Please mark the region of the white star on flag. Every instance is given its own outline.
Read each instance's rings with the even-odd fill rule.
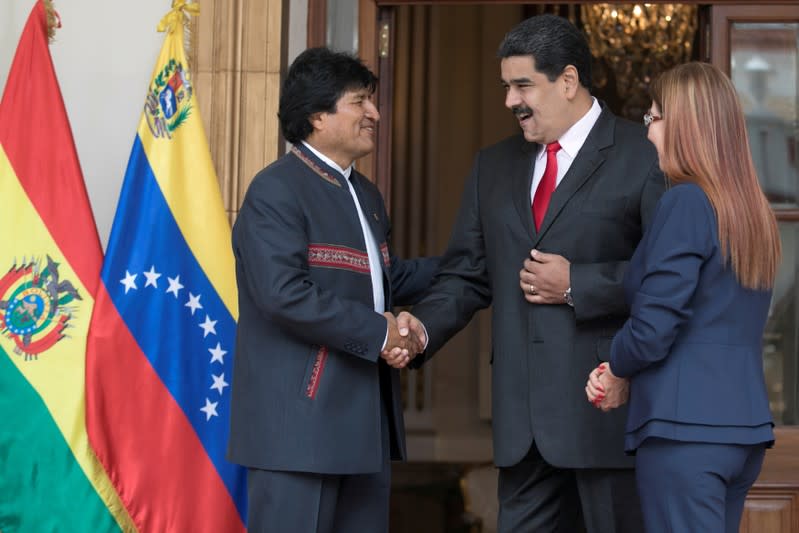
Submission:
[[[192,317],[197,309],[202,309],[203,307],[199,302],[201,295],[194,296],[190,291],[189,295],[189,299],[185,306],[190,308]]]
[[[217,321],[210,319],[209,315],[206,315],[205,321],[199,325],[204,331],[204,339],[210,333],[216,334],[215,327]]]
[[[214,382],[210,389],[217,389],[220,395],[223,394],[223,389],[229,385],[224,379],[224,373],[218,376],[212,374],[212,378]]]
[[[206,421],[210,420],[211,416],[218,416],[216,409],[218,402],[211,402],[207,397],[204,402],[206,402],[204,407],[199,409],[206,414]]]
[[[217,361],[224,364],[224,360],[223,358],[227,351],[221,349],[221,344],[218,342],[216,347],[208,350],[212,355],[211,363]]]
[[[154,265],[152,265],[150,271],[144,272],[143,274],[146,279],[145,287],[152,285],[153,287],[157,288],[157,280],[162,274],[155,272]]]
[[[135,281],[137,274],[131,274],[126,269],[126,277],[119,281],[125,286],[125,294],[127,294],[130,289],[136,290],[137,288]]]
[[[174,278],[168,278],[169,286],[166,291],[168,293],[173,293],[176,299],[178,298],[178,294],[180,290],[185,287],[179,281],[180,276],[178,275]]]

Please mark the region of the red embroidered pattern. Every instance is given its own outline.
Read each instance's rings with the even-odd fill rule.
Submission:
[[[330,268],[335,268],[370,274],[370,267],[367,253],[361,251],[346,247],[323,244],[310,244],[308,248],[308,259],[309,265],[314,266]]]
[[[321,177],[327,181],[341,188],[341,185],[338,180],[337,180],[324,170],[317,165],[314,161],[309,158],[303,153],[295,146],[292,146],[291,152],[316,173]]]
[[[387,243],[383,242],[380,246],[380,251],[386,268],[390,268],[390,258]]]
[[[318,390],[319,384],[324,368],[328,353],[328,349],[326,346],[322,346],[317,353],[313,368],[307,385],[305,394],[309,399],[314,399]]]

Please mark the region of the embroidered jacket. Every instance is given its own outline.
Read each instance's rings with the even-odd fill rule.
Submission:
[[[263,469],[349,474],[379,471],[381,463],[381,404],[386,406],[391,423],[392,459],[405,458],[405,447],[398,373],[387,366],[379,356],[386,335],[387,319],[374,311],[368,254],[356,208],[344,177],[300,145],[258,174],[249,187],[233,231],[233,245],[236,258],[240,313],[235,357],[228,456],[234,462]],[[380,251],[386,306],[413,304],[429,284],[437,259],[400,260],[389,252],[390,225],[382,197],[375,186],[355,170],[350,178]]]

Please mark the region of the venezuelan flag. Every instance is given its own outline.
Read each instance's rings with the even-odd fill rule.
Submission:
[[[198,6],[175,0],[172,9],[158,27],[167,33],[146,96],[144,111],[133,145],[104,262],[90,332],[88,358],[87,420],[90,439],[138,529],[149,532],[243,532],[246,513],[246,471],[224,459],[229,428],[230,380],[237,311],[234,267],[229,228],[184,53],[183,22]]]
[[[85,428],[85,401],[84,390],[86,341],[102,260],[102,253],[65,109],[49,51],[48,34],[56,23],[50,3],[36,2],[21,36],[0,106],[0,422],[0,530],[6,533],[34,531],[126,531],[133,528],[106,474],[90,450]]]

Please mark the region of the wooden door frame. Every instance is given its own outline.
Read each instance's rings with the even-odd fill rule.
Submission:
[[[359,0],[358,9],[359,55],[369,67],[381,77],[381,85],[377,97],[380,110],[386,110],[391,100],[392,74],[389,69],[381,68],[379,53],[379,28],[386,23],[393,29],[394,20],[392,6],[418,4],[463,4],[464,0]],[[799,454],[794,452],[799,449],[799,426],[776,428],[777,446],[768,453],[758,485],[776,490],[789,485],[795,486],[797,481],[795,472],[799,472]],[[712,1],[682,0],[682,3],[714,6],[715,15],[709,23],[711,52],[707,58],[716,64],[723,65],[729,74],[729,62],[724,59],[729,53],[729,41],[719,38],[724,23],[722,15],[734,12],[744,13],[747,20],[773,20],[773,16],[766,17],[762,15],[764,5],[758,3],[754,0],[730,0]],[[388,204],[391,186],[391,175],[387,172],[378,170],[389,168],[391,153],[391,113],[384,113],[378,138],[378,146],[375,153],[362,160],[361,169],[376,181]],[[325,43],[326,11],[326,0],[309,0],[308,29],[308,45],[320,45]],[[497,4],[517,3],[522,4],[578,4],[587,3],[574,0],[555,2],[540,0],[466,0],[468,3]],[[767,5],[776,6],[779,13],[796,17],[796,0],[770,0]],[[674,3],[668,0],[650,0],[650,3]]]
[[[359,0],[359,19],[358,23],[359,39],[359,55],[370,68],[377,72],[379,61],[377,31],[376,32],[379,8],[403,5],[429,5],[436,4],[440,5],[453,4],[476,3],[488,5],[493,4],[521,4],[530,5],[551,4],[555,3],[564,4],[605,3],[596,1],[586,2],[574,0],[564,0],[557,2],[541,0],[400,0]],[[757,4],[757,0],[728,0],[714,1],[682,0],[678,3],[705,5],[746,5]],[[783,5],[789,8],[796,5],[796,0],[778,0],[767,2],[773,5]],[[309,0],[309,22],[312,17],[312,5],[325,4],[327,0]],[[649,0],[649,3],[659,4],[674,3],[674,0]],[[309,40],[310,38],[310,21],[309,23]],[[323,35],[321,42],[325,42]]]
[[[391,68],[381,68],[379,35],[381,26],[388,23],[393,30],[393,6],[408,5],[453,4],[524,4],[528,5],[601,3],[603,2],[583,2],[576,0],[565,0],[558,2],[537,0],[358,0],[358,26],[359,44],[358,55],[373,72],[377,73],[381,81],[376,97],[379,104],[390,102],[388,93],[393,82]],[[361,171],[375,181],[389,204],[391,181],[390,173],[383,170],[389,168],[391,143],[390,113],[385,113],[378,127],[378,145],[375,152],[359,160],[358,164]],[[308,0],[307,33],[307,47],[322,46],[326,43],[327,0]],[[724,0],[712,2],[693,0],[683,0],[679,3],[705,5],[743,5],[752,4],[755,0]],[[768,4],[791,6],[796,4],[796,0],[772,0]],[[675,3],[669,0],[651,0],[647,3]],[[382,111],[387,107],[378,107]]]
[[[790,21],[799,22],[799,9],[795,2],[771,2],[760,4],[741,2],[732,2],[715,6],[710,15],[710,62],[720,67],[727,75],[731,75],[729,31],[731,24],[738,21],[744,22],[777,22]],[[799,482],[799,425],[781,427],[775,428],[776,447],[768,452],[757,485],[777,489],[789,486],[796,487]],[[778,220],[799,221],[799,209],[778,211]],[[794,530],[799,531],[799,517],[797,517]]]
[[[358,8],[359,56],[381,79],[377,97],[378,102],[389,102],[385,97],[381,98],[381,86],[384,94],[387,86],[391,88],[393,80],[391,69],[381,65],[379,50],[379,27],[387,21],[393,25],[393,11],[391,7],[404,5],[483,4],[517,4],[536,5],[557,3],[564,4],[605,3],[603,2],[583,2],[576,0],[565,0],[558,2],[541,0],[358,0]],[[381,191],[385,196],[388,206],[391,186],[391,178],[389,169],[391,140],[390,113],[384,113],[378,128],[378,147],[376,152],[367,156],[360,161],[361,170],[378,184]],[[313,12],[321,6],[326,10],[326,0],[309,0],[309,11],[308,42],[318,46],[325,43],[325,24],[319,25],[319,19],[326,20],[324,15]],[[683,0],[679,3],[718,6],[742,6],[754,4],[757,0],[722,0],[713,2],[693,0]],[[769,5],[784,5],[787,10],[796,6],[796,0],[771,0]],[[647,3],[663,4],[675,2],[672,0],[651,0]],[[314,28],[317,33],[312,36],[311,19],[316,21]],[[379,106],[381,113],[388,108]]]
[[[732,5],[723,5],[715,6],[712,13],[710,22],[711,42],[711,62],[721,68],[726,74],[730,76],[730,61],[729,22],[741,21],[754,22],[779,22],[793,19],[799,23],[799,7],[795,2],[791,5],[770,1],[766,3],[754,5],[750,3],[744,6],[742,1]]]

